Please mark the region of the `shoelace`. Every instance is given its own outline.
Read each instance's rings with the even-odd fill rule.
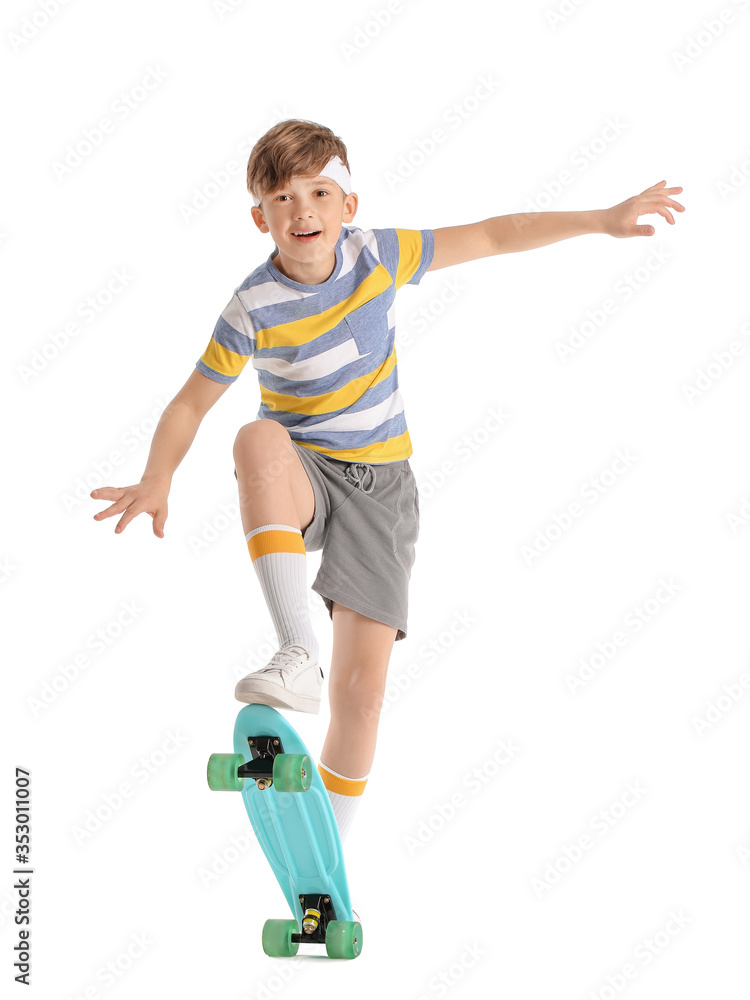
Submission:
[[[299,653],[292,652],[292,649],[301,647],[292,647],[288,649],[282,649],[277,652],[272,659],[271,663],[256,672],[261,673],[276,671],[281,672],[299,658]]]
[[[348,481],[352,483],[363,492],[367,494],[371,493],[375,487],[376,479],[376,472],[372,465],[365,463],[352,463],[347,466],[344,473],[344,478]],[[368,488],[365,488],[365,480],[369,472],[371,476],[371,480]]]

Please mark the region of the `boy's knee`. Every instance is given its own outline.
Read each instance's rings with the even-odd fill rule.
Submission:
[[[251,503],[268,490],[288,489],[290,469],[294,460],[298,461],[290,435],[284,427],[271,419],[262,419],[242,426],[236,436],[233,454],[241,504]]]
[[[248,454],[256,460],[267,461],[279,454],[288,446],[291,439],[287,430],[277,421],[270,419],[260,419],[244,425],[239,429],[234,442],[233,455],[236,462]]]

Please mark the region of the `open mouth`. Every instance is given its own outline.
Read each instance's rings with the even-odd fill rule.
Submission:
[[[307,231],[309,232],[292,233],[293,237],[300,242],[311,242],[315,240],[319,236],[321,231]]]

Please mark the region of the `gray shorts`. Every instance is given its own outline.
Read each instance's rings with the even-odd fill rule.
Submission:
[[[334,601],[363,615],[397,628],[396,641],[406,637],[408,604],[408,586],[419,530],[419,500],[416,480],[408,460],[381,464],[351,463],[330,458],[291,441],[311,481],[315,499],[314,517],[302,535],[306,551],[322,550],[320,566],[312,587],[322,598],[332,618]]]

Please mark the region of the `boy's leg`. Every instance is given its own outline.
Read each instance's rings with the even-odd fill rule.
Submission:
[[[241,427],[235,442],[234,453],[242,522],[248,549],[278,636],[280,649],[265,668],[240,679],[235,692],[237,699],[251,703],[257,701],[298,710],[318,712],[322,675],[317,664],[318,644],[311,623],[309,608],[306,557],[302,534],[314,518],[315,498],[311,483],[287,430],[275,420],[261,419]]]
[[[275,420],[261,419],[245,425],[238,432],[234,447],[234,458],[237,475],[242,523],[245,534],[266,523],[282,523],[294,526],[304,532],[314,518],[315,500],[312,486],[287,430]]]
[[[329,685],[331,720],[320,758],[320,769],[335,811],[342,840],[347,832],[366,782],[374,757],[379,719],[384,693],[389,660],[398,629],[371,619],[334,601],[333,606],[333,643]]]

